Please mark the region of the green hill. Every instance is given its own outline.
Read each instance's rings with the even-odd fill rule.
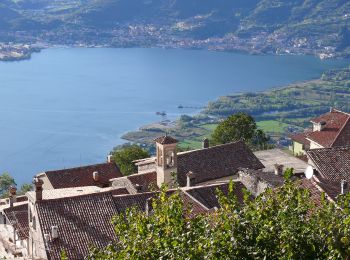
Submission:
[[[213,37],[221,37],[232,35],[244,39],[249,39],[262,36],[265,47],[272,46],[277,50],[280,42],[303,48],[315,48],[319,46],[328,46],[345,53],[350,53],[349,46],[350,16],[350,1],[346,0],[217,0],[63,0],[4,0],[0,7],[0,29],[5,30],[73,30],[77,31],[70,33],[76,38],[82,37],[79,32],[86,29],[101,31],[111,30],[137,24],[152,25],[158,29],[181,38],[205,39]],[[312,44],[305,43],[303,37]]]

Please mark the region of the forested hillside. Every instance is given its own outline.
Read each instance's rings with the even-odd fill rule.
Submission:
[[[151,42],[159,41],[164,34],[167,38],[175,37],[182,39],[191,38],[195,40],[204,40],[208,38],[220,38],[229,37],[233,38],[250,39],[249,47],[266,51],[278,52],[281,47],[288,45],[289,49],[298,48],[306,50],[309,54],[311,49],[322,48],[336,52],[350,53],[349,47],[350,39],[350,0],[292,0],[288,1],[268,0],[167,0],[3,0],[0,6],[0,31],[32,30],[40,32],[44,30],[59,31],[71,31],[72,36],[81,40],[86,39],[80,33],[84,30],[96,30],[92,33],[96,36],[96,31],[111,34],[113,30],[138,25],[146,26],[141,29],[146,38],[155,38]],[[148,26],[152,26],[157,33],[151,32]],[[123,32],[123,36],[129,36],[130,32]],[[108,39],[116,35],[105,35]],[[254,43],[254,38],[260,40]]]

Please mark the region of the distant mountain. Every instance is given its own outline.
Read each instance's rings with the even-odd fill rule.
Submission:
[[[152,25],[166,30],[168,34],[173,34],[177,37],[183,37],[197,39],[205,39],[213,37],[223,37],[229,34],[242,38],[265,37],[266,44],[277,42],[281,39],[285,42],[294,41],[291,45],[303,46],[303,36],[316,45],[325,46],[329,45],[335,48],[346,50],[349,46],[348,41],[350,26],[350,0],[344,0],[193,0],[2,0],[0,7],[0,30],[75,30],[79,34],[87,28],[105,32],[113,29],[137,24]],[[77,35],[72,31],[70,35]],[[83,37],[81,35],[74,38]]]
[[[72,18],[80,20],[83,24],[93,26],[112,26],[118,23],[139,21],[157,23],[171,23],[175,20],[184,20],[194,18],[197,16],[206,16],[203,20],[202,26],[206,26],[210,23],[216,25],[219,32],[221,24],[226,24],[226,32],[253,32],[261,30],[271,31],[278,30],[306,31],[317,34],[323,32],[323,33],[334,32],[343,25],[349,26],[350,22],[350,1],[346,0],[290,0],[286,1],[266,0],[240,0],[236,1],[230,0],[123,0],[96,0],[94,1],[87,1],[85,5],[74,14]]]

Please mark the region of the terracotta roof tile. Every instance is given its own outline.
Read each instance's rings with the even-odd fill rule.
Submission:
[[[46,174],[54,189],[65,188],[79,187],[88,186],[94,186],[105,187],[109,185],[109,179],[115,178],[122,177],[122,173],[120,171],[118,166],[114,163],[102,163],[104,164],[99,164],[80,167],[60,170],[51,171],[47,171]],[[95,181],[93,178],[93,174],[96,170],[99,174],[100,181]]]
[[[310,141],[307,138],[310,133],[310,131],[308,131],[306,132],[293,134],[289,136],[292,140],[305,145],[306,146],[306,150],[310,145]]]
[[[350,182],[350,145],[345,147],[338,147],[318,149],[314,149],[306,151],[308,157],[314,164],[317,170],[323,179],[339,182],[344,179]]]
[[[141,211],[145,211],[146,210],[146,206],[147,200],[151,198],[155,198],[159,193],[160,192],[149,192],[147,193],[143,193],[130,195],[114,196],[113,200],[114,200],[117,210],[118,208],[118,213],[123,213],[129,208],[135,207]],[[179,191],[185,206],[190,208],[192,212],[190,216],[206,212],[208,210],[194,200],[181,191]],[[167,192],[170,195],[177,191],[171,190]]]
[[[125,188],[116,188],[118,189],[113,189],[109,191],[113,194],[111,195],[122,195],[129,194],[128,190]]]
[[[17,196],[16,201],[17,202],[21,202],[28,201],[28,197],[24,195],[20,195],[22,196]]]
[[[310,194],[310,200],[316,204],[314,205],[318,205],[318,207],[321,203],[321,200],[322,192],[317,186],[315,182],[311,180],[303,178],[304,179],[299,180],[298,183],[299,187],[305,189],[309,190]]]
[[[333,181],[319,179],[319,180],[317,183],[318,186],[334,201],[336,201],[337,197],[337,196],[341,194],[341,186],[340,182],[331,182]]]
[[[350,128],[350,126],[348,123],[350,116],[349,114],[336,110],[332,110],[332,111],[311,120],[312,123],[316,123],[325,122],[326,124],[322,131],[315,131],[308,134],[307,138],[325,147],[330,147],[334,144],[341,134],[345,128]],[[335,145],[345,145],[350,144],[350,138],[344,140],[340,143]]]
[[[155,197],[157,193],[155,192],[149,192],[147,193],[142,193],[130,195],[115,196],[114,195],[113,200],[117,209],[118,213],[123,213],[129,208],[135,207],[141,211],[145,211],[146,203],[147,199]]]
[[[29,236],[28,212],[28,203],[20,205],[11,207],[4,209],[4,212],[10,223],[14,228],[17,232],[18,235],[21,240],[27,239]]]
[[[202,204],[209,209],[215,208],[213,207],[219,208],[220,206],[217,195],[217,190],[223,191],[224,195],[228,194],[229,183],[225,183],[223,184],[219,184],[202,186],[198,187],[195,186],[185,190],[188,193]],[[246,187],[240,182],[234,182],[234,192],[236,196],[239,203],[243,205],[243,199],[244,195],[243,190]]]
[[[168,135],[160,137],[159,137],[154,140],[156,142],[162,144],[173,144],[178,142],[178,141],[170,136],[166,136]]]
[[[58,199],[37,201],[36,207],[38,215],[38,219],[42,230],[42,235],[46,234],[50,234],[50,240],[48,243],[47,254],[49,259],[60,259],[60,254],[62,250],[66,251],[69,259],[84,259],[88,254],[90,245],[100,248],[105,246],[116,238],[113,227],[111,223],[112,218],[117,212],[111,192],[99,193]],[[51,235],[51,226],[58,226],[58,238],[53,241]]]
[[[237,172],[240,167],[244,168],[257,169],[265,168],[264,166],[248,147],[247,147],[243,141],[211,147],[209,148],[180,153],[178,155],[178,167],[177,171],[178,173],[177,178],[180,186],[186,186],[186,174],[190,171],[196,174],[196,178],[194,180],[194,184],[195,184],[233,175]]]
[[[127,177],[134,186],[139,185],[140,189],[139,193],[140,192],[146,192],[153,191],[158,189],[157,182],[157,173],[155,172],[151,172],[147,173],[141,174],[136,174],[130,175]]]

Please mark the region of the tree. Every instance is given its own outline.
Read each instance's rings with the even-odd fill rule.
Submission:
[[[118,240],[104,249],[92,249],[89,259],[215,259],[346,259],[350,254],[350,194],[340,196],[338,205],[329,201],[323,196],[320,204],[314,204],[310,197],[309,191],[301,188],[299,184],[286,179],[285,186],[274,190],[270,189],[253,200],[246,191],[244,205],[238,204],[234,191],[234,183],[230,183],[227,197],[217,190],[218,198],[221,206],[217,211],[207,214],[192,216],[189,208],[185,208],[180,195],[177,191],[169,197],[164,188],[157,198],[152,200],[152,212],[148,214],[133,208],[113,218],[113,222]]]
[[[10,174],[5,172],[1,175],[0,176],[0,196],[7,196],[7,193],[10,186],[13,185],[15,186],[16,184],[13,178]]]
[[[249,145],[253,148],[263,149],[267,146],[269,139],[266,135],[261,129],[257,129],[256,123],[253,117],[245,113],[241,112],[230,116],[225,120],[219,124],[212,134],[212,142],[215,144],[223,144],[241,140],[245,141]]]
[[[269,147],[268,143],[270,139],[264,132],[263,130],[259,129],[258,128],[255,132],[253,137],[250,141],[250,142],[253,147],[254,148],[261,149],[265,149]]]
[[[140,147],[136,145],[128,145],[130,146],[126,146],[119,150],[113,151],[112,156],[113,161],[115,161],[119,167],[124,176],[129,175],[134,173],[137,171],[137,167],[134,165],[133,161],[136,160],[150,157],[149,153]]]
[[[33,190],[33,188],[32,184],[24,183],[26,184],[21,185],[19,192],[18,190],[18,195],[24,195],[28,192]]]
[[[257,128],[255,121],[251,116],[245,113],[241,112],[230,116],[225,120],[219,124],[212,134],[212,139],[214,143],[223,144],[239,140],[250,141],[254,135]]]

